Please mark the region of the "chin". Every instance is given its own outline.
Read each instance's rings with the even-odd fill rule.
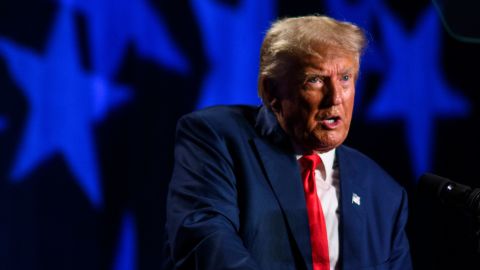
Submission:
[[[326,140],[315,138],[310,138],[306,144],[305,144],[307,149],[316,151],[321,153],[330,151],[331,150],[338,146],[339,144],[334,141]]]
[[[317,145],[313,150],[318,152],[321,153],[327,152],[331,150],[332,150],[338,146],[339,145],[323,144],[321,145]]]
[[[346,138],[346,136],[338,134],[326,134],[322,132],[322,134],[315,134],[318,135],[311,138],[311,144],[309,145],[313,146],[313,149],[320,152],[326,152],[331,150],[339,146],[343,143]]]

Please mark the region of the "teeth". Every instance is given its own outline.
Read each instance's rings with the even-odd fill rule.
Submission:
[[[334,123],[336,121],[333,119],[327,119],[326,122],[330,124]]]

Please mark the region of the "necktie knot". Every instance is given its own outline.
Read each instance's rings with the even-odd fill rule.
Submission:
[[[319,164],[321,161],[320,157],[317,154],[313,153],[314,154],[304,155],[300,158],[300,162],[303,167],[310,170],[315,170],[315,169]]]

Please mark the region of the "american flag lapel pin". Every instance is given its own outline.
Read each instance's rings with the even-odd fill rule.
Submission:
[[[361,200],[360,195],[359,197],[356,193],[352,193],[352,204],[356,204],[356,205],[360,206],[361,202]]]

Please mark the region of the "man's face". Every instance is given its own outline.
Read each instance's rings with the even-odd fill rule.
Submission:
[[[304,60],[298,69],[289,71],[288,77],[277,80],[277,96],[271,104],[281,127],[291,136],[297,145],[307,151],[315,150],[321,152],[326,152],[340,145],[346,139],[349,129],[354,105],[355,83],[358,71],[358,61],[355,55],[337,53],[333,50],[327,50],[317,56]]]

